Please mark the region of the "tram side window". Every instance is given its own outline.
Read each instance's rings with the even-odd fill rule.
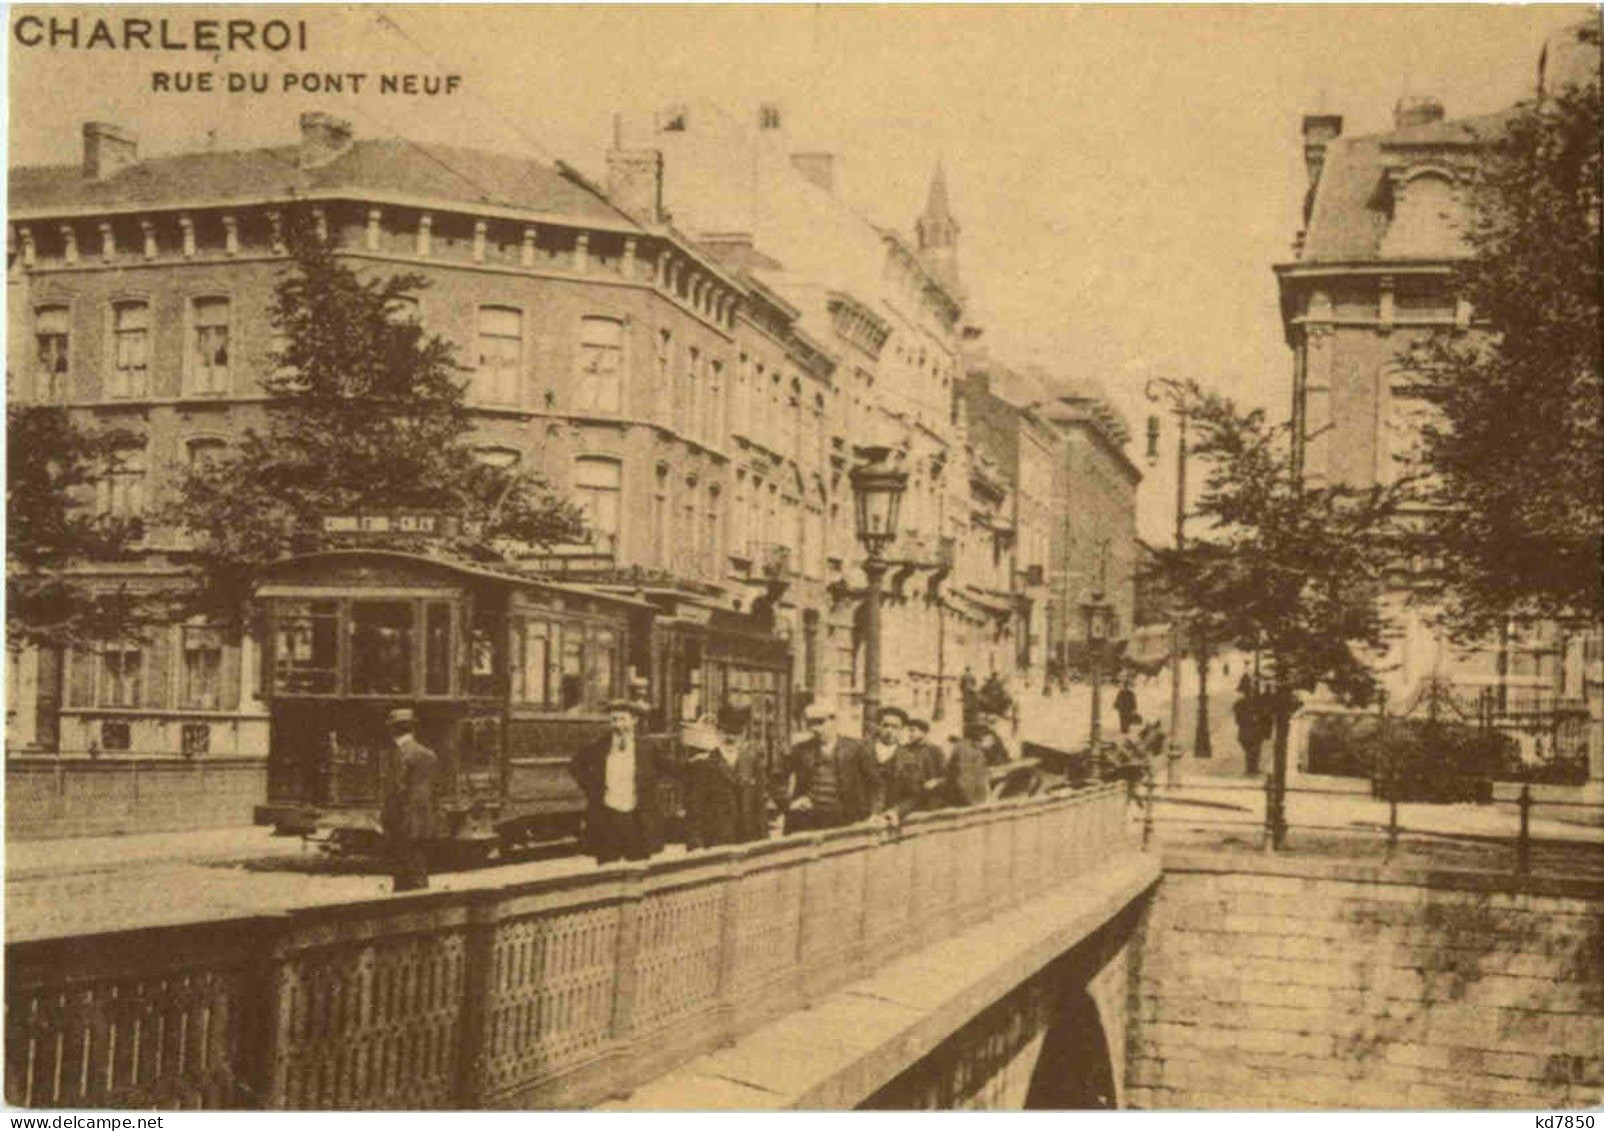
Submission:
[[[284,602],[278,608],[274,655],[274,681],[277,692],[291,694],[334,694],[337,689],[338,663],[338,604],[333,601]]]
[[[515,685],[516,697],[523,703],[543,707],[553,705],[550,693],[551,637],[554,628],[546,622],[530,618],[518,623],[515,628],[514,645],[520,668],[519,677]]]
[[[584,641],[582,632],[571,629],[563,635],[561,656],[560,695],[559,707],[563,712],[582,710],[586,702],[585,688]]]
[[[425,646],[425,695],[446,695],[450,693],[450,647],[452,616],[452,607],[446,603],[431,602],[426,605]]]
[[[413,626],[413,609],[409,602],[357,601],[351,605],[351,663],[350,686],[352,694],[377,694],[386,695],[409,694],[412,688]]]
[[[599,707],[615,696],[614,677],[616,661],[616,638],[612,630],[598,629],[592,633],[592,647],[588,658],[591,666],[590,678],[588,682],[590,695],[593,703]]]
[[[470,694],[476,697],[493,697],[497,695],[496,679],[498,667],[495,618],[488,610],[478,610],[475,616],[470,642],[471,656],[470,681]]]

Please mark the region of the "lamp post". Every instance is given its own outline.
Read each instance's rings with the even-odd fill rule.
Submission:
[[[861,446],[855,451],[862,461],[851,470],[850,479],[854,500],[857,537],[864,546],[867,556],[863,566],[866,578],[865,669],[863,707],[863,735],[871,734],[880,699],[881,584],[888,565],[882,554],[896,536],[900,504],[908,479],[907,473],[895,464],[891,448],[880,446]]]
[[[1175,544],[1177,553],[1184,549],[1185,539],[1187,458],[1188,454],[1187,416],[1181,404],[1182,387],[1175,381],[1167,378],[1149,378],[1143,390],[1147,399],[1155,403],[1164,398],[1170,401],[1177,420],[1176,492],[1175,511]],[[1179,609],[1171,609],[1171,656],[1172,674],[1169,739],[1171,764],[1179,757],[1178,738],[1181,692],[1182,619]],[[1200,640],[1199,669],[1200,681],[1197,733],[1194,737],[1194,758],[1205,759],[1212,757],[1212,745],[1207,723],[1206,675],[1207,659],[1202,653]],[[1158,460],[1159,422],[1157,416],[1148,416],[1146,461],[1149,467],[1156,467]]]
[[[1104,600],[1104,593],[1097,589],[1081,606],[1085,622],[1085,630],[1090,670],[1091,698],[1091,715],[1089,741],[1091,757],[1095,763],[1099,760],[1100,740],[1100,705],[1101,655],[1104,642],[1109,634],[1112,606]]]

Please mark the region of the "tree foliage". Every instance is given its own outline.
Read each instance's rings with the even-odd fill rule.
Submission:
[[[464,399],[464,372],[449,341],[426,334],[410,310],[427,281],[416,273],[363,279],[340,260],[333,244],[294,224],[288,233],[293,267],[277,286],[270,316],[283,345],[270,359],[275,371],[264,380],[266,426],[248,429],[233,452],[183,469],[167,515],[191,535],[204,583],[201,601],[216,615],[236,615],[257,568],[282,556],[340,547],[349,538],[323,530],[326,516],[381,512],[432,512],[458,517],[461,531],[444,544],[452,553],[492,560],[510,549],[578,539],[584,529],[575,507],[554,497],[543,480],[526,469],[487,467],[470,444],[475,425]],[[424,544],[386,543],[391,548],[440,548],[438,539]]]
[[[1479,332],[1435,338],[1412,358],[1419,392],[1436,407],[1438,419],[1425,429],[1420,455],[1437,482],[1420,548],[1441,564],[1447,586],[1447,621],[1463,636],[1481,635],[1513,616],[1597,618],[1602,613],[1600,555],[1604,541],[1604,455],[1600,288],[1600,88],[1595,84],[1516,109],[1481,154],[1471,188],[1467,239],[1473,255],[1456,272],[1459,292],[1470,301]]]
[[[1408,496],[1407,483],[1361,488],[1339,485],[1304,488],[1295,478],[1288,454],[1289,426],[1268,424],[1263,410],[1244,412],[1231,402],[1190,383],[1174,387],[1177,405],[1199,437],[1194,451],[1206,467],[1204,488],[1192,511],[1199,521],[1185,548],[1157,548],[1148,569],[1150,579],[1177,596],[1188,617],[1204,624],[1213,643],[1262,649],[1270,662],[1270,707],[1276,719],[1276,778],[1284,786],[1289,721],[1302,694],[1323,687],[1347,703],[1365,703],[1373,697],[1386,622],[1379,598],[1387,565],[1398,553],[1397,517]]]
[[[138,437],[122,429],[89,430],[75,423],[63,407],[44,405],[7,406],[6,625],[8,647],[57,647],[136,635],[144,604],[126,588],[97,584],[71,571],[75,566],[125,556],[142,533],[141,521],[98,513],[93,497],[96,483],[116,468]]]

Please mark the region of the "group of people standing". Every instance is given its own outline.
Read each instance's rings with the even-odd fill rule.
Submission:
[[[608,731],[572,758],[569,769],[587,800],[583,848],[600,863],[647,860],[664,848],[666,825],[659,789],[665,773],[678,772],[685,844],[693,850],[768,838],[772,812],[782,813],[785,833],[845,827],[873,819],[893,826],[913,812],[979,805],[989,797],[988,768],[1012,757],[992,716],[964,729],[948,728],[932,742],[930,721],[893,705],[880,708],[872,736],[861,738],[839,735],[835,713],[821,704],[807,706],[783,773],[771,775],[756,744],[749,740],[751,709],[726,705],[713,720],[701,715],[681,727],[678,770],[671,770],[667,736],[640,735],[640,721],[651,711],[643,693],[608,704]],[[396,709],[386,716],[392,744],[384,760],[382,825],[390,848],[397,892],[428,887],[427,848],[436,831],[433,784],[437,755],[416,738],[417,721],[411,709]]]
[[[785,833],[842,827],[873,819],[894,825],[912,812],[981,804],[988,796],[987,754],[957,730],[945,735],[942,745],[930,741],[931,722],[892,705],[879,710],[873,737],[865,739],[839,735],[835,713],[820,704],[807,706],[784,773],[770,775],[756,746],[747,739],[750,709],[728,705],[712,720],[700,716],[681,727],[679,780],[685,844],[692,850],[764,839],[770,834],[770,812],[782,812]],[[588,801],[585,848],[600,863],[647,859],[663,847],[665,822],[656,783],[664,766],[659,741],[637,736],[636,728],[647,707],[642,701],[619,700],[610,705],[609,737],[573,758],[571,770]]]

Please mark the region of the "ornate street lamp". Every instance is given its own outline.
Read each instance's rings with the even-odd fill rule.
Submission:
[[[892,448],[881,446],[860,446],[855,450],[861,462],[851,470],[850,479],[854,500],[857,536],[868,554],[863,566],[867,582],[863,735],[871,734],[879,703],[881,626],[880,619],[881,584],[888,565],[882,554],[896,537],[901,500],[907,484],[908,474],[898,466]]]
[[[1085,636],[1089,658],[1091,692],[1090,755],[1095,765],[1099,759],[1100,741],[1100,699],[1101,661],[1104,645],[1112,631],[1113,608],[1104,598],[1103,591],[1093,591],[1089,599],[1081,604],[1085,627]]]

